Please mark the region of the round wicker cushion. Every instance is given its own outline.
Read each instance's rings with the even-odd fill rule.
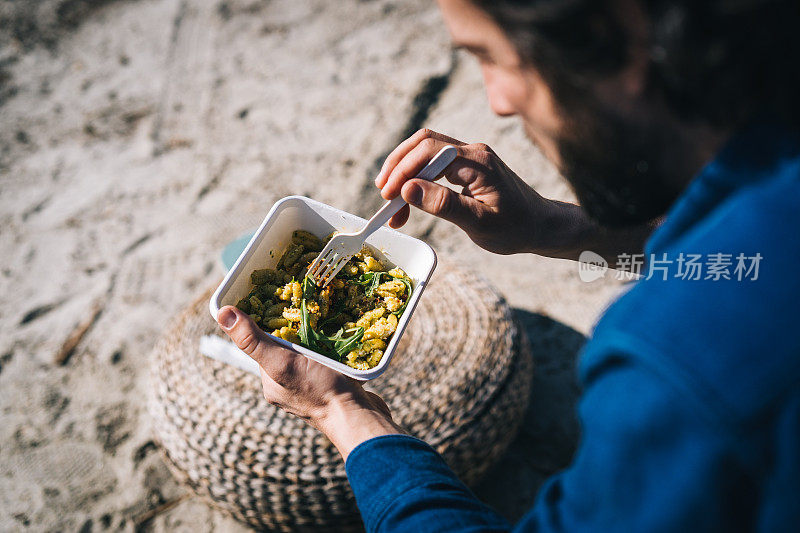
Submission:
[[[293,416],[268,404],[262,397],[259,378],[200,355],[197,342],[202,335],[220,332],[206,310],[210,291],[185,310],[171,325],[153,351],[154,394],[150,403],[157,438],[162,444],[173,472],[197,493],[240,520],[254,526],[279,531],[342,531],[362,528],[340,455],[325,436]],[[466,483],[473,483],[499,458],[515,435],[528,402],[532,367],[529,345],[505,301],[479,276],[454,266],[441,265],[421,299],[388,370],[366,386],[385,398],[397,423],[435,448]]]

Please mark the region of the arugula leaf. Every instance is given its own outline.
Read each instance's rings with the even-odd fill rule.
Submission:
[[[303,280],[301,287],[304,299],[309,298],[315,295],[316,290],[316,286],[313,280],[307,275]]]
[[[371,297],[380,284],[383,275],[389,275],[385,272],[366,272],[361,275],[359,279],[349,280],[357,284],[365,287],[365,292],[367,297]]]
[[[368,285],[371,283],[375,273],[373,272],[362,273],[359,278],[352,279],[350,281],[359,285],[364,286]]]
[[[316,346],[315,350],[324,355],[328,357],[332,357],[331,354],[334,350],[334,346],[332,341],[326,336],[320,334],[316,332],[314,332],[316,339]]]
[[[341,311],[337,311],[337,312],[328,318],[323,321],[322,323],[318,324],[318,330],[323,331],[326,326],[338,318],[342,315]]]
[[[385,272],[374,272],[370,280],[370,284],[367,287],[365,291],[367,297],[372,297],[374,293],[377,289],[381,282],[383,276],[389,274]]]
[[[337,340],[341,339],[343,334],[344,334],[344,329],[342,326],[334,335],[327,337],[331,340]]]
[[[393,314],[400,318],[405,310],[412,295],[413,289],[410,279],[405,277],[399,279],[405,284],[406,288],[407,296],[401,307],[396,311]]]
[[[301,319],[298,332],[302,344],[307,347],[313,349],[309,332],[313,331],[309,324],[309,319],[305,297],[301,300]]]
[[[348,329],[341,328],[333,335],[326,335],[322,332],[322,328],[336,318],[340,313],[329,318],[320,324],[317,332],[310,324],[310,315],[307,308],[306,300],[316,294],[316,287],[309,277],[305,277],[302,284],[303,296],[301,302],[301,319],[299,329],[299,333],[301,344],[308,348],[341,362],[347,354],[357,348],[362,341],[366,328],[360,327]],[[362,274],[358,279],[349,280],[364,287],[367,297],[371,297],[379,285],[386,272],[370,272]],[[406,286],[408,296],[400,309],[393,313],[399,318],[405,309],[413,291],[413,287],[409,278],[399,278]]]
[[[346,338],[339,338],[334,344],[334,349],[340,359],[355,348],[361,340],[366,329],[362,327],[357,327],[352,335]]]
[[[321,332],[322,326],[334,319],[336,315],[327,320],[320,325],[319,332],[310,326],[310,316],[307,305],[307,299],[314,295],[316,288],[310,278],[306,277],[302,282],[303,295],[301,302],[301,319],[298,332],[301,344],[306,347],[334,359],[339,360],[356,346],[363,336],[365,329],[360,327],[345,331],[342,327],[332,336],[328,336]],[[355,332],[345,337],[343,336],[349,332]]]

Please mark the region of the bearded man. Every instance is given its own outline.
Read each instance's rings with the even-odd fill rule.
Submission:
[[[412,206],[459,225],[477,245],[499,254],[528,253],[576,259],[582,250],[593,250],[612,262],[620,254],[644,253],[651,271],[657,263],[674,267],[638,281],[606,311],[580,356],[582,441],[571,465],[545,482],[532,509],[514,526],[476,499],[428,444],[402,433],[382,400],[342,375],[272,343],[243,312],[229,306],[221,310],[217,321],[236,343],[261,364],[264,397],[321,429],[341,451],[367,531],[770,531],[796,531],[800,520],[800,336],[795,328],[800,298],[800,102],[800,2],[791,0],[438,0],[454,44],[472,53],[481,65],[489,102],[495,114],[520,116],[531,139],[558,168],[574,189],[579,206],[545,199],[523,182],[484,144],[466,144],[427,129],[414,135],[391,152],[375,182],[386,200],[401,195]],[[456,145],[460,154],[443,175],[461,191],[413,178],[444,144]],[[714,262],[688,276],[685,268],[694,257]],[[409,218],[407,207],[390,221],[397,228]]]

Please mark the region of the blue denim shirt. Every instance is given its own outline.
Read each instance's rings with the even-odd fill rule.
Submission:
[[[800,137],[768,121],[741,132],[692,182],[646,245],[652,275],[635,283],[602,317],[582,354],[579,369],[584,392],[579,407],[583,436],[572,465],[546,482],[529,512],[514,526],[481,502],[459,481],[436,452],[419,439],[399,435],[379,437],[360,444],[348,457],[346,469],[367,530],[425,532],[466,531],[798,531],[800,527],[800,244]],[[702,258],[699,279],[686,275],[689,254]],[[737,257],[753,258],[762,257],[737,270]]]

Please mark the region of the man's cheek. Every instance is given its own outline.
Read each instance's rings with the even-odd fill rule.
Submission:
[[[561,154],[558,149],[558,144],[556,140],[538,130],[527,121],[523,121],[523,125],[526,135],[531,141],[553,165],[560,169],[562,162]]]

